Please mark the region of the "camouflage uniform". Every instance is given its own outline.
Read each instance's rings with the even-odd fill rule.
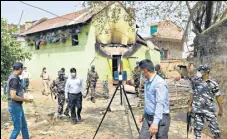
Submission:
[[[55,92],[55,96],[57,96],[58,100],[58,116],[62,115],[65,101],[65,94],[64,92],[66,81],[65,79],[61,80],[62,79],[58,78],[56,80],[55,79],[51,85],[50,89],[54,94]],[[66,115],[67,113],[68,115],[69,111],[68,105],[65,111]]]
[[[139,70],[138,66],[134,68],[133,74],[133,78],[134,82],[135,92],[137,95],[138,96],[139,96],[139,92],[140,80],[140,74],[141,74]]]
[[[202,82],[201,77],[200,79],[194,80],[193,86],[193,90],[192,92],[194,97],[193,99],[192,108],[192,112],[194,116],[194,131],[195,139],[201,139],[201,134],[203,127],[205,118],[209,124],[208,126],[213,134],[215,139],[220,139],[220,131],[218,125],[217,119],[215,113],[215,108],[213,104],[213,97],[216,96],[221,96],[218,85],[215,81],[211,80],[208,80],[204,82]]]
[[[164,79],[166,79],[166,77],[164,73],[159,71],[158,70],[157,74]]]
[[[97,79],[99,79],[98,73],[95,71],[89,71],[87,75],[89,77],[87,78],[90,85],[91,93],[91,98],[94,98],[95,92],[96,87]]]

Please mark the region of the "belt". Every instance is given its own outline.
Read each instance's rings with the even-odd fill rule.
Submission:
[[[154,115],[144,114],[144,117],[150,121],[153,121]],[[163,113],[163,116],[170,116],[170,114],[168,113]]]
[[[151,123],[149,123],[149,121],[153,121],[154,115],[144,114],[144,117],[147,121],[148,126],[150,127]],[[168,113],[163,113],[163,116],[170,116],[170,114]]]
[[[143,114],[151,117],[155,116],[153,115],[145,114]],[[167,116],[171,114],[167,113],[163,113],[163,115],[166,115]]]
[[[70,92],[67,94],[76,95],[81,93],[82,92],[74,93],[70,93]]]

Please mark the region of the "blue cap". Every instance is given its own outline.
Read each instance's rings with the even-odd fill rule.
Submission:
[[[13,65],[13,69],[16,70],[21,69],[19,68],[23,69],[23,64],[21,62],[17,62]]]

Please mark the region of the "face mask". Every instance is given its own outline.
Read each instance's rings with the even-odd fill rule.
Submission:
[[[198,71],[197,70],[196,76],[197,78],[201,78],[202,76],[202,74]]]
[[[46,70],[43,71],[46,73]]]
[[[73,78],[77,76],[76,75],[75,73],[71,73],[71,75]]]
[[[59,79],[62,80],[64,79],[64,76],[63,75],[59,75]]]
[[[144,79],[145,77],[145,75],[141,74],[141,78]]]

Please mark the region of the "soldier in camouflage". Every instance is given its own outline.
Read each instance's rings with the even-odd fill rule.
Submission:
[[[70,103],[66,102],[67,104],[64,114],[65,115],[69,117],[69,104]],[[68,77],[69,76],[65,75],[65,68],[61,68],[61,70],[63,74],[65,80],[67,81]]]
[[[162,70],[161,66],[158,64],[155,66],[155,70],[158,75],[164,79],[166,79],[166,77],[163,71]]]
[[[223,112],[222,103],[222,99],[221,94],[219,90],[218,84],[214,81],[210,79],[209,78],[209,68],[206,66],[200,66],[197,70],[197,76],[196,78],[192,80],[192,90],[193,90],[190,96],[189,104],[188,108],[188,112],[191,112],[194,118],[194,133],[195,139],[201,139],[201,134],[204,124],[205,119],[209,123],[208,127],[209,127],[215,139],[220,139],[220,132],[217,120],[215,113],[215,108],[213,102],[213,98],[215,95],[219,107],[219,111],[218,116],[222,116]]]
[[[140,80],[140,74],[141,74],[139,70],[139,65],[138,67],[139,62],[137,60],[136,65],[136,66],[133,71],[133,78],[134,82],[135,92],[137,96],[138,98],[139,96],[139,94],[140,90],[139,92]]]
[[[66,80],[64,76],[64,73],[61,71],[59,71],[58,74],[59,77],[55,80],[53,82],[50,87],[50,89],[55,95],[55,99],[57,96],[58,102],[58,119],[62,119],[62,115],[65,101],[65,94],[64,90],[65,88]],[[68,115],[69,112],[69,110],[67,107],[65,111],[65,112],[68,117],[69,113]]]
[[[94,99],[95,95],[95,92],[97,80],[99,79],[98,73],[95,71],[95,67],[93,64],[91,67],[91,71],[88,72],[87,76],[88,84],[90,84],[91,96],[91,100],[94,104],[95,102],[95,97]]]

